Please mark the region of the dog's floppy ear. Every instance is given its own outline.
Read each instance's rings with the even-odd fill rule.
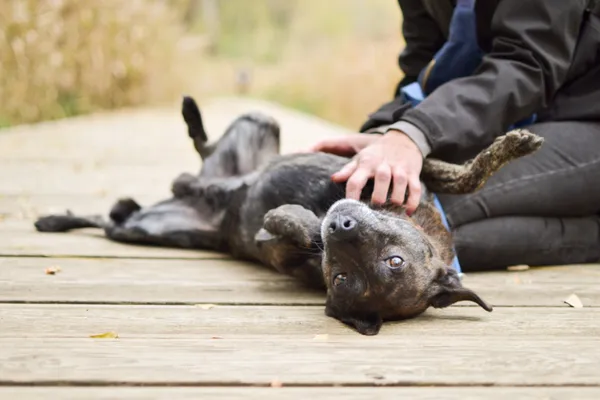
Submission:
[[[444,308],[460,301],[470,301],[475,303],[490,313],[494,309],[482,299],[473,291],[462,286],[459,276],[455,270],[447,267],[440,267],[436,278],[432,284],[429,302],[432,307],[437,308]]]
[[[383,323],[382,318],[376,313],[360,314],[348,314],[334,309],[328,299],[326,303],[325,314],[330,317],[337,319],[343,323],[352,327],[358,332],[363,335],[372,336],[378,334]]]

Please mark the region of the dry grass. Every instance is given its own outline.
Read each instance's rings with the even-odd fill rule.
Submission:
[[[163,2],[100,0],[1,0],[0,5],[0,42],[8,44],[0,47],[0,57],[3,72],[0,76],[0,124],[12,124],[59,118],[83,113],[102,108],[114,108],[140,104],[149,99],[163,97],[165,93],[160,85],[168,83],[158,78],[169,66],[169,59],[179,34],[174,23],[176,15]]]
[[[358,128],[368,113],[389,99],[400,74],[395,61],[403,43],[400,34],[400,13],[394,0],[214,0],[220,4],[218,20],[205,18],[201,8],[187,12],[185,31],[182,16],[191,0],[38,0],[5,0],[0,2],[1,37],[9,46],[0,47],[3,72],[0,76],[0,124],[15,124],[56,118],[109,108],[175,102],[184,91],[204,100],[215,96],[241,94],[275,101],[353,128]],[[248,86],[243,91],[239,81],[241,70],[249,74]]]
[[[277,18],[272,15],[253,18],[261,22],[251,23],[252,18],[247,17],[244,26],[239,20],[241,13],[235,14],[220,27],[225,32],[216,43],[217,55],[188,60],[187,64],[195,66],[196,77],[189,87],[202,99],[217,95],[238,93],[236,79],[240,70],[249,71],[251,81],[246,95],[271,100],[310,113],[354,129],[358,128],[370,112],[391,98],[395,86],[401,77],[396,60],[403,43],[400,33],[401,16],[396,2],[389,0],[330,0],[326,2],[315,0],[271,0],[280,4],[284,1],[288,8],[283,28],[270,20]],[[242,0],[228,0],[232,4],[240,4]],[[269,0],[252,0],[254,5]],[[234,30],[228,26],[238,26]]]

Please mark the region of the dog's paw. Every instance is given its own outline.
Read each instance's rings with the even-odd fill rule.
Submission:
[[[130,198],[124,198],[117,201],[113,206],[110,211],[109,216],[112,221],[117,224],[121,224],[127,220],[133,213],[141,209],[141,206],[134,200]]]
[[[39,218],[34,224],[37,231],[42,232],[65,232],[71,229],[71,222],[73,218],[71,214],[69,213],[63,215],[50,215]]]
[[[188,173],[183,173],[177,177],[173,183],[171,188],[174,198],[181,198],[191,196],[197,196],[199,193],[199,182],[198,177]]]
[[[525,129],[518,129],[510,131],[500,138],[503,147],[512,157],[521,157],[532,153],[538,150],[542,145],[545,139]]]
[[[309,247],[311,246],[314,234],[319,231],[320,221],[316,215],[311,211],[299,205],[288,204],[281,206],[266,213],[264,219],[263,228],[270,234],[287,238],[302,246]]]

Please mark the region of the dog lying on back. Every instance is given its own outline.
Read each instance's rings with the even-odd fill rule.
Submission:
[[[327,289],[326,314],[354,327],[361,334],[376,335],[384,321],[415,317],[430,307],[443,308],[460,301],[473,301],[489,312],[493,309],[474,292],[462,286],[458,274],[450,265],[454,255],[451,236],[425,190],[420,205],[412,216],[407,216],[402,207],[387,205],[377,207],[368,205],[373,187],[371,182],[364,189],[362,202],[344,199],[346,185],[333,182],[329,177],[348,162],[347,158],[321,153],[279,155],[279,125],[275,120],[260,114],[245,114],[233,121],[219,141],[209,145],[199,109],[192,98],[184,97],[182,112],[191,139],[202,160],[202,168],[198,175],[183,173],[172,184],[173,197],[149,207],[141,207],[132,199],[121,199],[111,209],[108,222],[100,216],[54,215],[42,217],[34,224],[39,232],[64,232],[72,229],[94,227],[104,229],[107,237],[115,241],[173,247],[215,250],[228,253],[237,258],[259,262],[299,279],[309,286]],[[457,194],[475,192],[495,172],[509,161],[532,153],[542,145],[542,138],[523,130],[506,133],[466,165],[455,165],[432,159],[425,159],[421,176],[424,187],[433,192]]]

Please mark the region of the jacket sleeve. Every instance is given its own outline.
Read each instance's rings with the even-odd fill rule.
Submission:
[[[371,115],[359,130],[360,132],[377,133],[384,133],[388,126],[398,120],[407,107],[398,96],[401,88],[417,80],[419,73],[431,60],[435,54],[444,44],[445,38],[437,23],[429,14],[423,4],[422,0],[397,0],[403,16],[402,29],[405,45],[398,58],[398,64],[404,76],[397,86],[392,100],[384,105]]]
[[[402,32],[405,42],[405,47],[398,57],[398,64],[405,76],[398,86],[403,86],[416,80],[420,72],[431,60],[435,54],[443,45],[445,41],[443,34],[438,25],[425,9],[422,0],[397,0],[403,16],[402,28]]]
[[[565,80],[574,53],[588,0],[502,0],[497,7],[491,25],[493,39],[491,51],[485,56],[480,66],[472,76],[453,80],[439,87],[417,106],[402,113],[398,123],[390,125],[389,129],[412,130],[410,136],[415,142],[426,141],[427,145],[420,147],[424,157],[433,152],[439,159],[447,159],[457,152],[478,150],[486,146],[496,137],[504,133],[509,126],[545,108]]]

